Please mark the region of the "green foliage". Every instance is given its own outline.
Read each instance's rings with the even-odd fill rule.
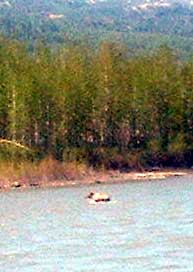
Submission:
[[[177,155],[184,154],[187,149],[188,151],[188,147],[187,144],[185,140],[185,136],[181,133],[180,133],[172,140],[171,144],[169,144],[168,148],[168,152],[171,154]]]
[[[66,162],[77,162],[82,163],[87,161],[87,153],[85,148],[72,148],[66,147],[63,152],[63,161]]]
[[[72,43],[77,44],[84,43],[86,38],[94,47],[104,40],[123,42],[127,44],[133,54],[139,54],[145,51],[154,50],[166,42],[171,47],[181,51],[184,57],[188,57],[193,49],[193,10],[191,5],[176,3],[171,2],[171,7],[162,7],[150,8],[146,10],[142,9],[133,9],[141,2],[134,0],[130,1],[124,0],[98,1],[94,4],[84,0],[65,1],[61,0],[54,1],[50,0],[14,0],[4,1],[0,2],[0,32],[10,38],[27,41],[29,48],[32,49],[40,39],[45,44],[54,47],[60,45]],[[154,4],[154,1],[149,2]]]
[[[16,144],[13,142],[8,142],[4,141],[6,142],[0,143],[0,162],[5,161],[11,161],[17,163],[27,160],[33,161],[36,157],[35,151],[27,148],[24,146],[20,146]]]
[[[37,157],[49,155],[53,156],[57,159],[67,161],[83,161],[96,166],[102,165],[109,168],[144,167],[148,161],[152,165],[158,163],[160,166],[163,157],[169,160],[172,156],[176,157],[180,156],[182,162],[187,157],[182,154],[192,153],[193,147],[193,67],[192,60],[185,62],[180,61],[176,53],[166,46],[162,47],[152,54],[131,58],[126,46],[119,43],[103,42],[96,51],[85,45],[80,46],[72,45],[54,52],[40,44],[33,54],[29,54],[25,46],[13,40],[0,39],[0,138],[20,145],[0,145],[1,158],[16,160],[22,158],[30,158],[30,153],[19,147],[25,146],[32,150],[36,150]]]

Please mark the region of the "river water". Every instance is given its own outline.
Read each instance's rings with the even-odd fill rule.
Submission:
[[[70,188],[40,189],[22,191],[0,192],[0,272],[58,272],[62,271],[71,272],[123,272],[127,271],[136,272],[156,271],[193,272],[193,176],[189,175],[185,177],[169,178],[163,181],[130,182],[122,184],[83,186]],[[112,197],[112,202],[94,205],[88,203],[84,196],[91,190],[108,192]]]

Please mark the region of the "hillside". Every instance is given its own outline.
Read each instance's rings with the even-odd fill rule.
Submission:
[[[191,2],[177,2],[165,0],[157,1],[145,1],[108,0],[104,1],[96,0],[57,0],[53,1],[49,0],[0,0],[0,32],[9,37],[15,38],[28,41],[32,44],[37,40],[41,40],[48,44],[54,45],[75,42],[79,42],[86,39],[95,45],[102,40],[107,39],[124,42],[126,42],[131,49],[139,50],[154,48],[164,43],[168,43],[169,46],[179,49],[187,53],[191,52],[193,48],[193,6]]]

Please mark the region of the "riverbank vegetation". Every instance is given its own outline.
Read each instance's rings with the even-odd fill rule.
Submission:
[[[107,42],[103,42],[98,49],[93,50],[88,46],[73,45],[53,51],[39,44],[33,52],[28,52],[26,46],[16,41],[0,38],[0,157],[1,165],[8,163],[17,168],[25,162],[31,162],[35,173],[35,165],[51,157],[62,165],[67,164],[85,165],[93,168],[116,169],[127,171],[131,169],[138,169],[142,170],[151,167],[192,167],[193,151],[193,59],[182,63],[176,53],[166,46],[161,47],[156,52],[138,57],[132,57],[128,48],[124,45]],[[58,173],[64,171],[60,169]]]

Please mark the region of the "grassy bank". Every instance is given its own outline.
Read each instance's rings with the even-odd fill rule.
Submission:
[[[51,158],[47,158],[39,162],[28,162],[30,161],[16,163],[8,162],[4,162],[0,164],[0,187],[2,188],[17,187],[16,184],[23,186],[41,186],[44,184],[48,184],[54,181],[61,181],[59,180],[65,181],[77,179],[82,179],[85,174],[89,175],[89,170],[84,164],[70,163],[62,163]]]
[[[180,176],[186,174],[189,170],[185,170],[160,168],[144,169],[143,171],[134,169],[129,171],[124,171],[109,169],[102,168],[94,169],[94,168],[82,163],[69,162],[67,163],[57,161],[50,157],[39,162],[21,162],[17,164],[9,162],[5,162],[0,164],[0,189],[4,190],[14,188],[44,187],[57,187],[81,184],[94,184],[118,182],[124,182],[130,180],[143,180],[162,179],[166,178],[170,176]]]

